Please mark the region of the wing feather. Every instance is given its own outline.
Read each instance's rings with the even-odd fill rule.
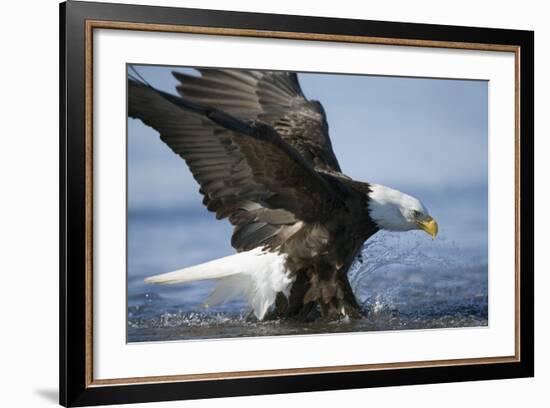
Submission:
[[[291,146],[284,141],[272,127],[260,122],[248,123],[216,110],[188,102],[181,98],[158,91],[129,78],[128,83],[128,116],[139,119],[159,132],[162,140],[177,154],[185,160],[196,181],[200,184],[200,191],[204,196],[204,205],[219,218],[228,217],[235,227],[232,243],[238,250],[248,250],[261,245],[266,245],[273,241],[283,226],[293,225],[300,220],[316,222],[330,216],[331,209],[338,204],[338,198],[324,178]]]
[[[272,126],[286,142],[293,146],[315,169],[328,172],[341,172],[340,167],[333,150],[329,135],[325,111],[319,102],[309,100],[304,96],[295,73],[287,72],[244,70],[199,68],[201,76],[196,76],[173,71],[173,75],[181,82],[177,89],[182,96],[204,104],[211,105],[243,120],[258,119]]]

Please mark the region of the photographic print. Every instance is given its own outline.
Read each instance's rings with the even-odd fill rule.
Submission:
[[[533,147],[534,33],[530,31],[127,5],[69,2],[60,5],[60,359],[60,403],[66,406],[128,403],[529,377],[534,376]]]
[[[488,326],[488,81],[441,79],[166,66],[128,65],[127,187],[127,288],[128,298],[127,341],[132,342],[371,331]]]

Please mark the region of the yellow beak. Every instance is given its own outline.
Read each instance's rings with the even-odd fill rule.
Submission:
[[[418,223],[419,227],[427,233],[433,238],[437,237],[438,229],[438,225],[436,221],[431,217],[429,216],[422,220],[419,220]]]

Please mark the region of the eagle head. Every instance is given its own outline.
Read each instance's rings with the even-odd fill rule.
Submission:
[[[370,184],[368,195],[368,208],[370,217],[377,225],[381,230],[396,231],[423,230],[435,239],[438,232],[438,225],[436,221],[429,213],[427,209],[420,200],[394,189],[380,185],[374,184]]]

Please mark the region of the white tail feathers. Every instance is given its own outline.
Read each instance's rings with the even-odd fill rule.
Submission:
[[[218,279],[234,275],[239,272],[233,269],[231,263],[226,261],[233,257],[225,257],[198,265],[171,272],[149,277],[145,279],[145,283],[154,284],[176,284],[185,283],[202,280],[214,279]]]
[[[286,255],[268,252],[263,252],[259,247],[250,251],[243,252],[180,270],[146,278],[144,282],[154,284],[179,284],[202,280],[213,279],[219,280],[216,286],[205,302],[205,306],[213,306],[230,300],[240,296],[244,296],[253,310],[256,317],[261,320],[274,302],[278,292],[282,292],[288,297],[293,279],[289,278],[285,266]]]

